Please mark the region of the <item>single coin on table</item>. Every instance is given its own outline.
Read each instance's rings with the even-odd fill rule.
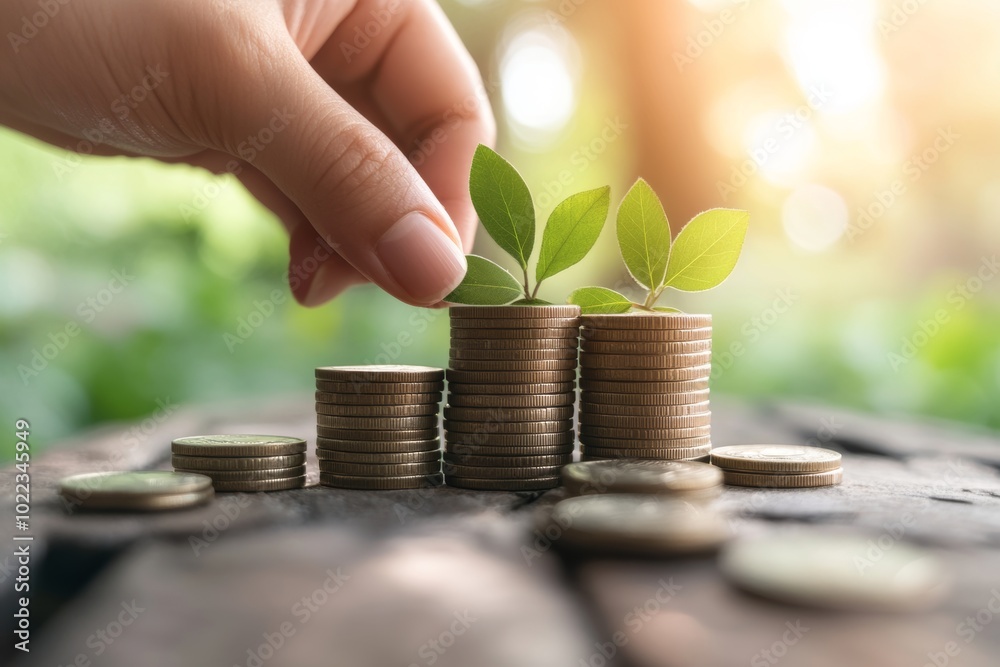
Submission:
[[[317,425],[322,427],[362,431],[373,430],[381,431],[394,430],[418,430],[436,428],[438,421],[438,414],[434,414],[405,417],[355,417],[321,414],[317,414]]]
[[[580,349],[581,353],[598,354],[656,356],[685,354],[711,351],[711,338],[683,341],[606,341],[586,339],[581,342]]]
[[[700,459],[709,455],[712,449],[710,444],[699,447],[683,448],[611,448],[581,445],[581,453],[589,457],[604,459],[620,459],[624,458],[641,459],[680,460]]]
[[[642,405],[595,403],[581,400],[581,413],[585,413],[614,416],[661,417],[706,414],[710,412],[710,404],[708,400],[695,403],[668,405]]]
[[[580,433],[581,437],[613,438],[643,440],[670,440],[709,436],[711,432],[710,425],[680,428],[626,428],[585,425],[580,425]]]
[[[556,475],[547,477],[531,479],[496,479],[466,478],[450,475],[445,475],[445,483],[450,487],[473,490],[518,492],[523,491],[541,491],[556,488],[560,485],[560,477]]]
[[[316,391],[314,400],[319,403],[348,406],[366,407],[377,406],[402,406],[436,404],[440,403],[442,396],[442,391],[419,393],[398,393],[368,394],[342,393],[322,391]]]
[[[620,459],[615,460],[571,463],[562,469],[563,484],[571,495],[582,495],[597,493],[679,494],[711,490],[716,492],[722,487],[722,472],[708,464],[675,461]]]
[[[220,481],[258,481],[280,479],[284,479],[306,475],[306,464],[282,468],[251,470],[202,471],[175,467],[175,471],[179,472],[196,473],[208,476],[213,480],[213,484]]]
[[[419,489],[440,486],[443,481],[443,475],[439,474],[391,477],[363,476],[346,475],[321,472],[319,480],[321,485],[338,488],[362,490],[396,490]]]
[[[345,400],[351,396],[356,397],[360,401],[379,400],[375,397],[386,396],[403,396],[415,394],[433,394],[442,391],[444,387],[443,380],[424,382],[389,382],[367,381],[332,381],[316,380],[316,390],[323,392],[333,393]]]
[[[281,456],[241,457],[214,457],[173,455],[170,460],[173,467],[179,469],[185,469],[204,474],[213,471],[262,470],[282,468],[306,464],[306,453]]]
[[[879,550],[877,559],[871,556],[874,536],[862,533],[847,533],[816,528],[776,534],[764,534],[735,541],[721,553],[719,565],[726,578],[735,586],[756,595],[788,604],[856,612],[911,612],[930,608],[943,598],[952,578],[941,562],[929,552],[904,542],[894,541],[891,549]]]
[[[317,380],[349,383],[369,383],[374,382],[397,383],[403,382],[410,383],[440,382],[444,376],[443,370],[439,368],[420,366],[394,365],[355,365],[353,366],[341,366],[319,367],[315,368],[315,376]]]
[[[553,523],[563,528],[562,536],[556,543],[559,549],[574,549],[626,555],[667,555],[697,553],[716,550],[731,536],[725,519],[705,505],[668,497],[632,494],[601,494],[579,496],[560,501],[555,505],[549,518],[542,518],[540,529]]]
[[[296,477],[255,481],[227,481],[223,480],[213,481],[213,486],[217,492],[269,492],[305,488],[306,476],[302,475]]]
[[[712,327],[684,329],[605,329],[588,326],[585,322],[580,329],[580,336],[583,341],[618,342],[631,343],[663,343],[682,342],[702,340],[712,340]]]
[[[441,465],[439,461],[416,462],[396,464],[382,463],[366,464],[327,460],[320,460],[319,466],[321,472],[343,475],[361,476],[397,477],[434,474],[441,471]]]
[[[337,461],[361,464],[397,464],[431,462],[440,461],[441,453],[439,448],[430,449],[425,451],[393,452],[372,452],[368,450],[357,452],[347,452],[317,448],[316,455],[320,461]]]
[[[452,347],[449,354],[449,358],[452,362],[457,361],[473,361],[516,362],[576,360],[578,356],[577,349],[573,347],[564,347],[560,346],[549,349],[536,349],[482,350],[457,348]]]
[[[395,440],[365,440],[337,439],[317,437],[317,457],[321,458],[321,453],[325,450],[353,453],[370,453],[377,454],[426,452],[440,450],[442,442],[435,431],[432,436],[410,440],[405,439]]]
[[[319,424],[316,429],[318,437],[322,439],[335,440],[373,442],[396,442],[438,439],[439,429],[435,426],[431,428],[411,429],[367,429],[326,427]]]
[[[575,401],[575,380],[555,383],[537,383],[519,382],[511,384],[487,383],[464,383],[449,381],[449,403],[455,395],[520,396],[549,395],[561,394],[571,396]]]
[[[449,359],[449,371],[490,372],[517,372],[521,373],[538,372],[558,372],[575,371],[577,364],[577,359],[574,357],[563,359],[537,360],[493,360],[471,359]]]
[[[713,465],[729,470],[751,472],[794,473],[827,472],[841,467],[842,455],[834,450],[811,446],[787,445],[736,445],[716,448],[712,454]]]
[[[775,473],[752,473],[723,469],[724,479],[726,485],[766,488],[809,488],[838,485],[843,481],[843,471],[841,467],[836,469],[823,472],[809,473],[791,473],[787,474]]]
[[[575,401],[575,397],[572,392],[549,394],[466,394],[459,392],[450,392],[448,402],[451,407],[478,408],[538,408],[567,406],[571,407]]]
[[[553,433],[529,433],[525,434],[497,433],[466,433],[446,430],[444,434],[446,442],[450,445],[460,444],[474,446],[497,446],[520,447],[571,445],[575,443],[575,434],[573,430]]]
[[[507,422],[499,421],[493,422],[461,421],[444,419],[444,428],[449,433],[464,433],[478,435],[509,434],[516,435],[558,433],[570,432],[573,428],[573,423],[571,419],[564,419],[540,421],[516,422]]]
[[[450,391],[454,391],[450,383],[470,384],[509,385],[543,384],[554,383],[573,383],[576,378],[576,370],[538,371],[465,371],[448,369],[447,374]]]
[[[212,479],[202,474],[161,471],[122,471],[78,474],[61,480],[59,488],[60,495],[72,506],[83,509],[129,511],[150,511],[179,509],[199,505],[209,501],[213,496]]]
[[[456,464],[445,462],[442,466],[443,473],[451,477],[485,479],[535,479],[559,475],[562,465],[525,467],[475,466]]]
[[[230,434],[226,435],[203,435],[178,438],[172,441],[171,452],[178,455],[208,457],[249,457],[290,455],[306,452],[306,442],[300,438],[283,436],[257,435]]]
[[[708,328],[712,325],[712,315],[675,313],[649,314],[627,313],[625,314],[592,314],[582,315],[580,319],[581,326],[592,328],[624,330],[634,329],[653,330],[665,330]]]
[[[618,401],[627,404],[648,402],[654,404],[669,404],[674,396],[692,396],[707,395],[709,388],[709,376],[691,380],[655,382],[606,381],[582,379],[580,383],[582,395],[586,400],[591,394],[599,398],[608,398],[600,402],[615,402],[612,396],[619,397]],[[705,400],[705,398],[699,398],[695,400]]]
[[[580,313],[580,307],[575,305],[538,305],[460,306],[449,307],[449,315],[452,320],[492,318],[517,319],[548,317],[578,317]]]
[[[449,451],[444,454],[444,460],[445,464],[476,466],[522,467],[562,466],[572,462],[572,451],[564,454],[542,455],[503,456],[466,453],[457,453]]]
[[[581,425],[614,428],[641,429],[659,429],[692,428],[710,425],[711,421],[711,412],[706,412],[695,414],[660,416],[642,415],[644,416],[628,415],[602,414],[581,410],[579,421]]]
[[[452,420],[481,422],[485,423],[494,422],[513,422],[563,420],[572,418],[574,413],[574,406],[565,406],[534,408],[503,408],[499,407],[473,408],[458,407],[448,405],[443,409],[444,419]]]
[[[642,369],[600,368],[589,368],[581,366],[580,371],[581,379],[611,382],[667,382],[689,380],[708,380],[711,373],[711,364],[683,368]]]

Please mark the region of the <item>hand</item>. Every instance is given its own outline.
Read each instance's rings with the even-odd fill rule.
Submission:
[[[6,36],[0,57],[0,122],[58,146],[75,148],[84,140],[99,154],[144,155],[236,174],[254,195],[279,216],[290,234],[292,292],[306,306],[324,303],[353,283],[372,281],[404,302],[435,306],[461,280],[465,269],[463,249],[470,249],[477,220],[466,189],[474,146],[494,140],[495,127],[476,67],[437,5],[428,0],[7,0],[0,9],[0,35]]]

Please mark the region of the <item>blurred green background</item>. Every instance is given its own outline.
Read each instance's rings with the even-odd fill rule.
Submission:
[[[714,391],[754,397],[809,399],[879,411],[919,412],[998,428],[1000,293],[991,260],[1000,236],[1000,139],[997,135],[1000,8],[986,0],[901,5],[873,0],[714,1],[453,0],[443,3],[479,64],[498,119],[499,149],[521,170],[534,193],[540,219],[569,193],[611,183],[614,205],[637,175],[647,177],[664,199],[675,232],[695,211],[721,205],[748,208],[752,216],[746,250],[732,278],[712,293],[669,296],[663,303],[715,315]],[[248,398],[311,392],[313,366],[344,363],[447,363],[447,313],[406,307],[371,287],[358,288],[315,311],[294,305],[285,282],[288,243],[278,224],[231,176],[216,178],[196,169],[123,158],[81,158],[0,129],[0,424],[28,417],[37,449],[99,421],[136,419],[163,405],[237,403]],[[610,224],[593,256],[547,285],[549,300],[560,301],[577,285],[596,283],[622,288],[623,272]],[[483,233],[476,251],[502,260]]]

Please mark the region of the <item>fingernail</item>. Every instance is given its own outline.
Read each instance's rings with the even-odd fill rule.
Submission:
[[[430,305],[439,302],[461,282],[467,267],[463,252],[448,235],[426,215],[418,212],[410,212],[397,221],[382,237],[376,245],[375,253],[385,269],[398,284],[417,302]]]
[[[326,285],[329,279],[328,275],[330,268],[329,263],[322,263],[316,270],[304,295],[300,302],[303,306],[310,307],[314,307],[320,305],[328,300]]]

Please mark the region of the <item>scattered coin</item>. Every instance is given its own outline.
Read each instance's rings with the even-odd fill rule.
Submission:
[[[391,440],[337,439],[317,437],[317,455],[326,450],[341,452],[383,454],[395,454],[433,451],[438,452],[442,446],[436,430],[431,437],[410,440],[406,439]]]
[[[672,355],[711,351],[711,338],[686,341],[662,341],[640,342],[618,341],[583,340],[580,348],[582,353],[589,354],[644,355]]]
[[[316,388],[321,392],[334,393],[343,400],[355,395],[362,403],[369,396],[395,396],[415,394],[432,394],[442,391],[444,387],[444,381],[420,382],[372,382],[368,381],[346,382],[316,380]]]
[[[576,370],[538,371],[465,371],[448,369],[447,374],[449,385],[449,392],[455,391],[450,383],[473,384],[506,385],[516,384],[571,383],[576,379]]]
[[[738,445],[715,448],[712,454],[712,464],[728,470],[750,472],[781,473],[800,473],[823,472],[834,470],[840,467],[842,458],[840,453],[829,449],[810,446],[786,445]]]
[[[452,306],[449,310],[449,316],[452,321],[457,320],[489,318],[498,318],[516,320],[558,317],[565,318],[577,318],[580,314],[580,306],[570,305],[516,306],[507,305],[500,306]]]
[[[601,341],[635,343],[652,342],[669,342],[703,340],[710,340],[712,336],[712,327],[688,329],[665,329],[661,330],[653,329],[603,329],[593,327],[583,324],[580,330],[580,337],[585,341]]]
[[[341,451],[321,448],[316,449],[317,458],[321,461],[337,461],[362,464],[394,464],[436,462],[440,460],[441,454],[439,447],[435,445],[435,448],[424,451],[411,451],[386,453],[366,451],[360,452]]]
[[[561,549],[574,549],[626,555],[653,555],[658,556],[706,552],[719,548],[731,535],[722,517],[702,503],[693,503],[668,497],[630,494],[602,494],[581,496],[565,499],[556,504],[549,519],[544,521],[544,527],[553,523],[561,528],[562,534],[556,545]]]
[[[569,392],[550,394],[479,394],[452,392],[449,397],[450,407],[487,408],[534,408],[572,406],[574,402],[574,394]]]
[[[321,427],[351,430],[376,430],[381,431],[404,430],[420,430],[437,428],[438,420],[438,415],[436,414],[407,417],[351,417],[321,414],[317,414],[317,425]]]
[[[394,464],[390,463],[352,463],[325,459],[320,461],[320,473],[329,473],[341,475],[360,476],[373,476],[385,478],[435,474],[441,471],[441,465],[439,461],[403,463]]]
[[[211,457],[248,457],[290,455],[305,452],[306,444],[304,440],[295,437],[256,435],[202,435],[175,439],[172,443],[172,453],[177,455]]]
[[[446,406],[443,412],[446,420],[481,422],[485,425],[495,422],[513,422],[536,421],[565,420],[572,419],[575,409],[571,406],[531,408],[507,408],[501,407],[473,408]]]
[[[268,480],[254,481],[213,481],[213,486],[217,492],[269,492],[304,488],[306,481],[306,475],[296,477],[272,479]]]
[[[452,403],[451,398],[460,395],[499,395],[522,396],[548,395],[559,394],[568,395],[575,398],[575,382],[571,381],[555,383],[531,383],[521,382],[513,384],[472,384],[449,381],[449,403]]]
[[[649,369],[593,368],[581,367],[580,372],[581,379],[611,382],[667,382],[685,380],[707,380],[711,372],[711,364],[683,368]]]
[[[175,467],[176,472],[198,473],[208,476],[212,479],[213,484],[222,481],[260,481],[298,477],[306,475],[306,465],[303,464],[289,467],[253,470],[202,471]]]
[[[474,421],[470,422],[445,419],[444,424],[446,434],[464,433],[478,435],[508,434],[515,435],[560,433],[570,432],[574,426],[571,419],[525,422],[504,422],[500,421],[487,423]]]
[[[440,474],[394,477],[354,476],[321,472],[320,477],[320,485],[346,489],[373,490],[397,490],[426,488],[440,486],[444,477]]]
[[[807,488],[836,485],[841,483],[843,478],[843,471],[841,467],[827,472],[786,474],[772,473],[751,473],[727,470],[723,470],[724,480],[727,485],[769,488]]]
[[[711,413],[664,416],[644,416],[599,414],[588,412],[581,412],[579,419],[582,431],[584,426],[591,426],[614,428],[639,429],[666,429],[703,427],[711,424]]]
[[[160,471],[124,471],[78,474],[60,481],[60,495],[76,508],[88,510],[130,511],[150,511],[180,509],[207,503],[213,496],[212,479],[201,474]]]
[[[710,490],[717,493],[722,484],[722,473],[716,468],[708,464],[662,460],[619,459],[613,460],[571,463],[562,469],[563,484],[570,495],[585,495],[593,493],[628,493],[660,495],[665,494],[682,494]]]
[[[703,414],[708,413],[710,405],[707,400],[695,403],[668,405],[649,405],[643,404],[635,405],[631,404],[619,405],[595,402],[581,402],[581,413],[585,413],[606,415],[635,416],[645,417],[650,416],[673,416]]]
[[[395,429],[381,430],[372,429],[362,430],[351,428],[338,428],[317,426],[317,434],[320,439],[375,442],[427,441],[436,440],[440,432],[436,426],[432,428],[393,430]]]
[[[176,469],[184,469],[204,474],[214,471],[262,470],[291,467],[306,464],[306,455],[302,453],[282,456],[244,457],[200,457],[177,455],[173,455],[171,459],[172,466]]]
[[[604,369],[675,369],[697,367],[702,367],[711,362],[711,352],[700,352],[677,354],[642,355],[636,354],[602,354],[581,352],[579,356],[579,363],[581,368]]]
[[[655,330],[665,330],[710,328],[712,323],[712,315],[696,315],[676,313],[651,314],[645,313],[627,313],[625,314],[594,314],[582,315],[580,319],[581,326],[596,329],[628,330],[632,329]]]
[[[895,542],[891,549],[879,550],[879,558],[871,558],[872,539],[870,535],[834,532],[827,529],[809,529],[782,534],[768,534],[740,539],[729,546],[720,556],[720,566],[727,579],[738,588],[782,603],[848,611],[884,612],[888,611],[911,612],[929,608],[942,599],[948,589],[950,577],[942,564],[929,552],[903,542]]]
[[[441,393],[439,389],[428,393],[397,393],[365,394],[319,391],[315,392],[315,399],[317,403],[333,404],[347,406],[401,406],[439,404],[441,400]]]
[[[389,365],[368,365],[366,366],[347,366],[319,367],[315,369],[315,375],[317,380],[353,383],[367,383],[377,382],[396,383],[400,382],[417,383],[438,382],[444,379],[443,369],[421,366]]]
[[[493,479],[465,478],[449,475],[445,475],[446,484],[452,487],[473,490],[517,492],[518,491],[537,491],[557,488],[560,483],[560,476],[555,476],[533,479]]]

